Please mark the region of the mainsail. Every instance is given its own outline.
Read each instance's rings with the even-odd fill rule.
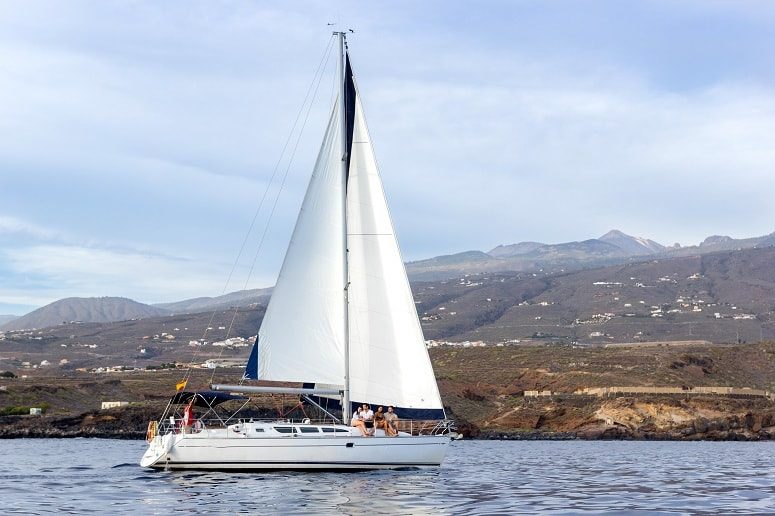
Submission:
[[[345,309],[349,315],[350,399],[355,403],[392,405],[422,417],[443,417],[443,409],[383,189],[358,90],[347,57],[345,79],[344,132],[340,127],[337,99],[282,268],[257,339],[259,379],[332,385],[342,385],[344,381],[344,331]],[[342,198],[346,192],[347,257],[344,256]],[[347,177],[342,181],[342,136],[345,140]],[[349,279],[349,302],[346,307],[345,287]],[[348,266],[347,279],[343,268],[346,258]]]

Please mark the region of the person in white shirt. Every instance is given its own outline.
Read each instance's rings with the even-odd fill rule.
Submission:
[[[361,411],[361,417],[364,423],[366,429],[369,435],[374,435],[374,414],[368,404],[363,404]]]
[[[359,409],[353,413],[351,421],[351,426],[358,428],[363,436],[370,436],[370,434],[366,428],[364,421],[361,416],[361,410]]]

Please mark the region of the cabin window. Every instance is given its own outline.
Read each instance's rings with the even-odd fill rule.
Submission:
[[[316,427],[298,427],[298,428],[301,432],[302,433],[319,433],[319,429]]]
[[[257,433],[263,433],[264,431],[264,429],[262,428],[256,428],[253,430]]]
[[[322,432],[327,433],[334,433],[335,431],[335,429],[331,427],[321,427]]]
[[[293,427],[273,427],[275,431],[279,432],[280,433],[293,433]]]
[[[337,433],[350,433],[350,431],[346,429],[336,428],[335,431]]]

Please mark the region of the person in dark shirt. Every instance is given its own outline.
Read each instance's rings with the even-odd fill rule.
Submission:
[[[374,414],[374,425],[375,429],[383,429],[388,436],[387,423],[385,417],[383,406],[379,406]]]

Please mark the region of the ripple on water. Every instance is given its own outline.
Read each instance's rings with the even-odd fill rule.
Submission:
[[[429,470],[381,471],[341,474],[326,472],[243,473],[148,471],[136,465],[145,448],[145,442],[86,440],[0,440],[0,453],[12,459],[0,465],[4,513],[36,513],[50,511],[80,513],[113,511],[163,515],[171,511],[198,513],[327,513],[362,514],[365,507],[373,514],[480,514],[618,512],[661,514],[680,512],[775,512],[775,467],[772,460],[774,443],[571,442],[454,442],[443,468]]]

